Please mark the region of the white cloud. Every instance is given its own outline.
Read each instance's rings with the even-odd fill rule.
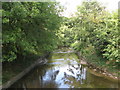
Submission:
[[[64,13],[64,16],[68,17],[72,14],[75,14],[73,13],[77,11],[77,6],[80,5],[83,0],[56,0],[66,7],[66,9]],[[119,0],[96,0],[101,3],[110,11],[112,11],[118,9],[118,4]]]

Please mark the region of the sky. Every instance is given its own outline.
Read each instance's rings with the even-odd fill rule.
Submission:
[[[63,16],[70,17],[71,14],[75,14],[73,13],[77,11],[77,6],[80,5],[83,0],[56,0],[59,2],[63,5],[66,9],[63,14]],[[116,10],[117,8],[118,10],[118,3],[120,0],[95,0],[101,3],[102,5],[106,7],[106,9],[110,11],[111,12]]]

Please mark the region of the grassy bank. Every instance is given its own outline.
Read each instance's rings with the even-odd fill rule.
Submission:
[[[114,65],[110,64],[110,62],[106,60],[106,59],[99,55],[98,55],[97,51],[95,51],[93,47],[88,47],[88,49],[87,47],[81,55],[83,59],[84,58],[86,62],[87,62],[97,68],[99,68],[104,71],[108,73],[114,75],[112,76],[118,77],[120,75],[120,71],[119,67],[113,64]]]
[[[36,56],[31,54],[30,53],[27,57],[23,58],[22,57],[12,62],[4,62],[2,65],[2,84],[6,83],[6,82],[12,78],[17,75],[31,65],[39,58],[40,58],[40,56]],[[41,54],[42,57],[44,54]]]

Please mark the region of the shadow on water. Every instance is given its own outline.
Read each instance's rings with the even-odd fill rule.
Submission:
[[[99,77],[91,73],[87,68],[88,67],[83,66],[79,63],[78,56],[77,58],[76,54],[71,51],[66,52],[60,51],[58,50],[53,53],[50,59],[47,64],[40,66],[37,67],[25,76],[20,80],[15,83],[15,84],[10,87],[13,88],[118,88],[118,84],[119,83],[108,80],[103,77]]]

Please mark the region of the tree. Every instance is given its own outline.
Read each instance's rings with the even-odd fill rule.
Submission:
[[[32,53],[36,55],[41,55],[41,53],[46,52],[52,51],[56,46],[57,42],[55,33],[56,33],[60,26],[61,19],[60,14],[60,13],[62,10],[61,5],[60,7],[59,3],[53,2],[3,2],[3,8],[2,10],[3,14],[2,16],[3,20],[2,24],[3,28],[3,44],[2,42],[3,48],[3,60],[1,61],[12,61],[18,58],[23,56],[23,57],[28,55],[28,53]]]

